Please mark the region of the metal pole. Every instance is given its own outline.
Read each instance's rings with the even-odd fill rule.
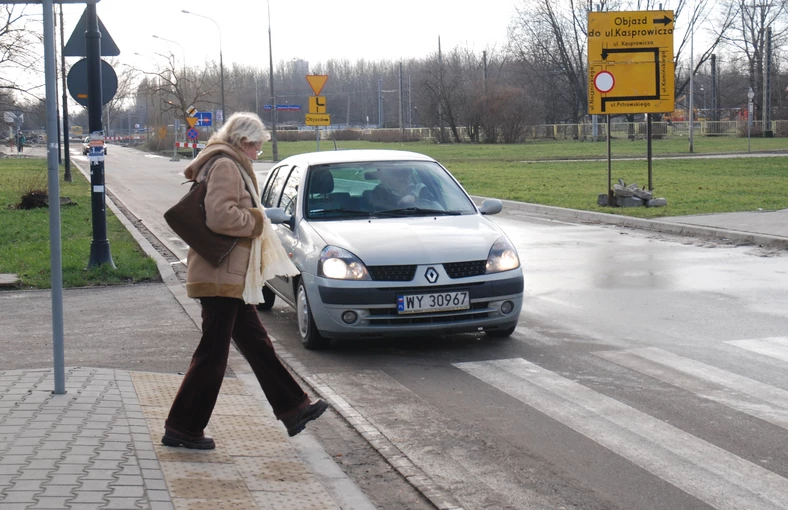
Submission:
[[[403,106],[402,85],[402,62],[399,63],[398,98],[399,96],[398,119],[401,136],[404,132],[403,118],[402,111]]]
[[[607,185],[608,187],[608,206],[614,206],[614,199],[612,187],[612,173],[611,150],[611,115],[607,114],[606,117],[606,125],[607,147],[607,159],[608,181]]]
[[[690,80],[689,84],[690,88],[689,95],[689,152],[694,153],[694,140],[693,136],[694,128],[694,107],[693,103],[694,95],[694,27],[695,23],[694,16],[694,12],[691,21],[691,35],[690,58]]]
[[[103,143],[90,147],[89,160],[90,164],[93,237],[90,251],[89,268],[109,264],[112,268],[116,267],[111,256],[109,243],[106,232],[106,206],[104,164],[104,136],[102,122],[102,85],[100,52],[101,36],[99,29],[95,0],[86,6],[86,45],[87,63],[89,128],[91,144],[97,140]]]
[[[64,35],[63,8],[61,3],[59,12],[60,22],[61,58],[62,96],[63,110],[63,138],[64,160],[64,182],[72,182],[70,155],[70,149],[68,111],[68,98],[66,78],[65,57],[63,50],[65,44]]]
[[[648,177],[648,190],[651,191],[653,190],[652,179],[652,114],[646,114],[647,122],[647,155]]]
[[[383,127],[383,119],[382,98],[382,89],[381,91],[382,83],[382,79],[378,79],[378,127],[381,128]]]
[[[55,100],[56,94],[56,67],[53,0],[43,0],[43,22],[45,61],[45,84],[46,94],[48,191],[51,263],[52,311],[54,378],[54,394],[65,394],[64,347],[62,292],[62,258],[60,204],[59,173],[57,159],[56,129],[58,121]]]
[[[272,157],[274,162],[278,162],[278,148],[276,128],[277,115],[276,100],[274,89],[274,73],[272,53],[271,16],[270,18],[270,0],[268,3],[268,28],[269,50],[269,72],[270,88],[272,104]]]

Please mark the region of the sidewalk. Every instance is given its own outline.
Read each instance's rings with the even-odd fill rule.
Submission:
[[[161,446],[164,420],[177,390],[200,331],[165,283],[99,288],[65,290],[66,394],[54,396],[50,314],[51,297],[48,291],[0,292],[0,345],[4,345],[0,366],[0,510],[37,508],[85,510],[103,508],[142,509],[348,509],[369,510],[375,508],[307,431],[289,439],[283,426],[274,417],[255,378],[245,361],[233,348],[228,370],[207,434],[215,438],[218,447],[211,452]],[[72,366],[75,360],[88,366]]]

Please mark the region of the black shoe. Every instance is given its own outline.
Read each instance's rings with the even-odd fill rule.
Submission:
[[[328,405],[323,399],[318,399],[302,410],[292,418],[282,421],[287,428],[288,434],[291,438],[304,430],[307,423],[320,417],[328,407]]]
[[[164,446],[178,447],[182,446],[189,449],[211,450],[215,448],[215,443],[212,438],[205,436],[198,438],[191,438],[170,430],[165,430],[165,433],[161,441]]]

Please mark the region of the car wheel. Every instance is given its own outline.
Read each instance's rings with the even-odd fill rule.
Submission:
[[[264,285],[262,289],[262,293],[264,300],[263,302],[256,305],[257,310],[263,311],[267,311],[271,309],[274,305],[276,299],[276,295],[271,289]]]
[[[304,347],[311,350],[319,349],[326,346],[327,342],[320,334],[315,325],[305,288],[303,282],[299,281],[296,300],[298,324],[301,340]]]
[[[516,326],[512,326],[512,327],[504,329],[496,330],[485,331],[486,335],[492,338],[505,338],[510,336],[514,333]]]

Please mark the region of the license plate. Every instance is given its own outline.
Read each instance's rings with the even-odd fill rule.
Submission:
[[[397,298],[397,308],[399,314],[446,311],[467,309],[470,307],[468,291],[457,291],[453,292],[448,292],[424,294],[419,294],[399,295]]]

